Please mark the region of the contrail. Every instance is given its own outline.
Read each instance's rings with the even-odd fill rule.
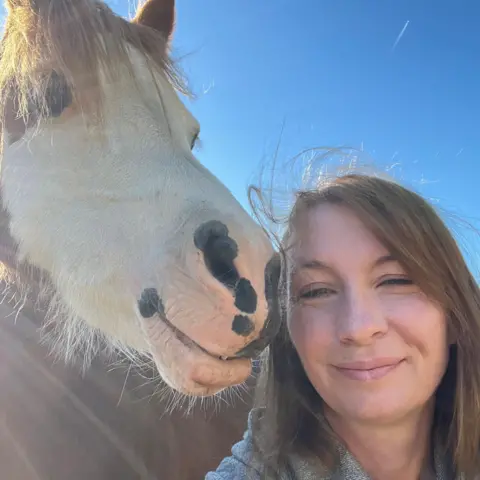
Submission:
[[[403,36],[408,26],[409,22],[409,20],[407,20],[401,31],[396,39],[391,51],[393,52],[399,42]]]
[[[215,87],[215,82],[213,79],[208,86],[209,87],[204,88],[203,93],[202,91],[203,95],[206,95],[211,89]]]

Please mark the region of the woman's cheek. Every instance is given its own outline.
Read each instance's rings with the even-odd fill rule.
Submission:
[[[299,306],[293,311],[288,324],[290,336],[297,350],[305,352],[312,350],[316,350],[321,346],[326,344],[330,336],[330,323],[323,313],[317,309],[310,306]]]

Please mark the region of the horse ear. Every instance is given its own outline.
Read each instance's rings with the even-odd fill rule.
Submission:
[[[133,22],[152,28],[163,34],[168,42],[171,38],[175,24],[175,0],[147,0],[138,10],[133,20]]]

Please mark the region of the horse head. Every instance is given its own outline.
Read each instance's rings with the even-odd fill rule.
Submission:
[[[135,362],[153,361],[161,377],[171,388],[192,396],[210,396],[223,389],[243,382],[251,373],[251,361],[266,345],[278,327],[268,319],[269,274],[273,250],[266,236],[226,187],[198,161],[192,150],[201,126],[186,108],[178,95],[187,92],[169,51],[175,16],[174,0],[148,0],[130,21],[119,17],[102,2],[94,0],[7,0],[7,15],[4,35],[0,45],[1,193],[11,235],[16,244],[18,261],[41,271],[50,294],[50,318],[56,321],[54,344],[66,360],[78,354],[88,359],[104,348],[122,352]]]

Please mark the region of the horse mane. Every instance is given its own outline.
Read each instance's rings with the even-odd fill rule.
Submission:
[[[62,79],[71,92],[74,108],[83,113],[94,114],[87,120],[102,124],[101,110],[103,97],[101,75],[104,75],[109,87],[113,87],[119,76],[124,80],[126,72],[137,86],[136,75],[131,54],[132,47],[142,55],[155,82],[155,73],[165,76],[176,91],[189,95],[183,79],[169,55],[169,31],[165,36],[140,18],[128,21],[114,13],[102,0],[7,0],[7,17],[3,36],[0,41],[0,136],[7,112],[14,98],[14,114],[29,122],[29,108],[33,97],[38,111],[45,111],[46,92],[52,75]],[[149,9],[143,8],[138,13],[139,17],[146,17]]]

